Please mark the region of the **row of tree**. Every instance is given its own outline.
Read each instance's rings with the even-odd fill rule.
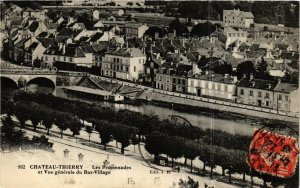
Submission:
[[[252,137],[243,135],[232,135],[223,131],[213,130],[203,130],[202,128],[194,126],[187,126],[181,123],[172,122],[167,119],[161,120],[156,117],[152,117],[138,112],[134,112],[127,110],[123,110],[115,111],[110,108],[98,106],[94,104],[88,104],[88,103],[59,98],[52,95],[38,94],[20,92],[15,95],[14,100],[17,101],[30,101],[41,104],[49,108],[55,109],[64,112],[73,114],[84,121],[87,121],[92,123],[93,119],[117,123],[142,130],[141,134],[145,135],[150,133],[156,131],[173,136],[183,137],[192,140],[196,140],[203,139],[204,142],[209,143],[213,142],[214,144],[231,149],[239,149],[247,152],[251,138]]]
[[[2,117],[1,120],[2,125],[0,128],[0,132],[1,142],[0,146],[2,150],[10,150],[10,151],[14,150],[18,150],[20,147],[24,149],[29,149],[33,148],[38,149],[44,149],[44,150],[53,152],[54,150],[52,149],[53,143],[47,141],[49,139],[44,136],[43,135],[39,137],[35,136],[34,135],[32,139],[30,139],[25,135],[24,131],[16,129],[15,127],[15,123],[11,118],[10,116],[5,116],[7,117]]]
[[[10,116],[14,114],[19,121],[22,128],[26,127],[25,126],[25,122],[31,120],[34,131],[36,131],[37,126],[41,123],[47,130],[48,136],[50,131],[54,123],[60,130],[61,138],[63,138],[63,132],[68,129],[72,132],[72,136],[79,135],[82,128],[83,128],[84,124],[80,122],[79,118],[74,114],[53,109],[37,103],[29,101],[30,102],[20,101],[14,106],[12,101],[4,102],[5,106],[4,109],[9,109],[6,107],[10,106],[9,110],[4,111]],[[121,153],[124,154],[125,148],[131,144],[135,145],[138,143],[137,134],[137,130],[135,127],[131,127],[115,122],[108,122],[108,121],[89,118],[89,120],[93,125],[93,127],[89,126],[86,126],[86,131],[90,136],[94,129],[100,134],[101,142],[105,149],[107,144],[114,139],[117,142],[121,143]]]
[[[173,136],[169,136],[158,132],[154,132],[147,136],[146,135],[145,148],[150,154],[154,155],[154,162],[157,163],[159,159],[158,156],[163,154],[171,158],[172,158],[172,166],[174,166],[174,159],[181,158],[183,157],[190,160],[190,165],[191,173],[193,170],[193,161],[198,158],[203,164],[203,171],[206,171],[206,166],[210,167],[210,177],[214,176],[213,175],[213,170],[219,165],[222,169],[222,175],[225,176],[226,169],[228,174],[230,184],[232,180],[231,174],[236,173],[243,174],[243,181],[245,181],[246,174],[251,175],[251,184],[253,184],[253,176],[258,177],[264,181],[264,187],[267,187],[267,182],[271,182],[274,187],[282,186],[289,187],[298,187],[299,183],[298,176],[299,171],[299,167],[297,163],[297,165],[294,176],[287,178],[282,178],[263,173],[259,173],[255,170],[250,168],[246,161],[247,161],[247,152],[245,151],[234,149],[229,149],[211,144],[206,143],[201,140],[196,141],[185,139],[181,137]]]
[[[221,166],[223,171],[223,175],[225,175],[225,170],[228,170],[230,182],[231,182],[231,173],[237,172],[244,174],[243,179],[245,181],[245,174],[249,172],[249,167],[246,162],[247,151],[225,149],[225,148],[203,142],[202,140],[195,141],[176,136],[169,136],[158,132],[154,132],[147,136],[146,135],[145,148],[149,153],[154,155],[154,162],[157,162],[159,154],[164,154],[172,159],[172,166],[174,166],[174,159],[181,158],[189,159],[191,162],[190,166],[192,173],[193,167],[193,161],[198,157],[203,163],[203,170],[205,171],[206,166],[210,166],[211,170],[210,174],[212,178],[213,170],[217,166],[215,165]]]

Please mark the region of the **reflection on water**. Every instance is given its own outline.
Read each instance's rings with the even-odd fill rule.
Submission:
[[[239,122],[232,120],[228,120],[215,118],[206,115],[198,114],[187,113],[175,110],[165,107],[159,107],[154,105],[148,104],[142,104],[137,106],[128,104],[120,104],[104,101],[100,101],[96,102],[104,106],[110,107],[116,110],[127,109],[132,111],[139,112],[149,115],[156,115],[163,119],[169,118],[169,115],[178,115],[183,117],[187,119],[193,125],[204,129],[208,128],[217,130],[221,130],[233,134],[241,134],[252,135],[254,127],[250,125],[250,122]],[[27,87],[28,91],[32,92],[51,93],[56,96],[66,98],[77,99],[79,98],[67,96],[63,89],[59,88],[54,89],[47,87],[42,87],[32,84]],[[5,94],[11,96],[13,95],[9,91]],[[80,99],[84,101],[89,101],[87,100]],[[255,128],[260,128],[259,126]]]

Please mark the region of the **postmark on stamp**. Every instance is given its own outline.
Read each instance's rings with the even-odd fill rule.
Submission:
[[[295,170],[298,160],[298,156],[299,152],[298,143],[296,138],[281,134],[273,133],[269,131],[265,130],[256,130],[253,135],[251,143],[249,149],[248,159],[248,163],[252,169],[262,173],[266,173],[277,177],[286,178],[290,177],[294,174]]]

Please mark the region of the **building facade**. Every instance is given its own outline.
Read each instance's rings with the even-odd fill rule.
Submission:
[[[238,82],[237,87],[237,103],[255,106],[273,109],[275,103],[274,100],[274,88],[276,87],[277,83],[276,81],[265,80],[259,79],[251,79],[243,78]]]
[[[248,28],[252,25],[250,24],[254,24],[254,17],[252,13],[250,12],[246,12],[238,10],[240,9],[236,10],[235,9],[233,10],[223,10],[223,22],[225,25],[239,27]]]
[[[159,69],[157,74],[156,75],[156,88],[159,89],[167,91],[178,92],[183,93],[187,93],[188,81],[188,75],[189,73],[192,69],[192,65],[176,63],[164,63]]]
[[[193,95],[206,97],[208,98],[212,98],[220,100],[230,101],[234,101],[236,97],[236,86],[237,78],[229,75],[224,75],[212,73],[207,73],[202,75],[200,74],[196,74],[192,77],[188,77],[188,93]]]
[[[139,38],[143,37],[144,33],[147,31],[149,27],[147,25],[137,24],[127,24],[125,27],[125,36],[128,38]]]
[[[274,89],[274,110],[288,112],[299,113],[299,89],[297,85],[293,84],[286,83],[282,83],[280,82]]]
[[[114,51],[109,51],[105,53],[104,61],[101,64],[101,75],[109,77],[111,77],[134,82],[139,82],[139,79],[141,79],[144,72],[144,65],[146,61],[146,57],[145,55],[140,49],[136,48],[121,48]]]

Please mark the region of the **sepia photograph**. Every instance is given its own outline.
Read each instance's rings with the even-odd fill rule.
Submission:
[[[187,1],[153,0],[0,0],[0,87],[0,188],[236,188],[299,188],[299,183],[299,50],[299,1],[268,1],[246,0],[215,1],[201,0]]]

